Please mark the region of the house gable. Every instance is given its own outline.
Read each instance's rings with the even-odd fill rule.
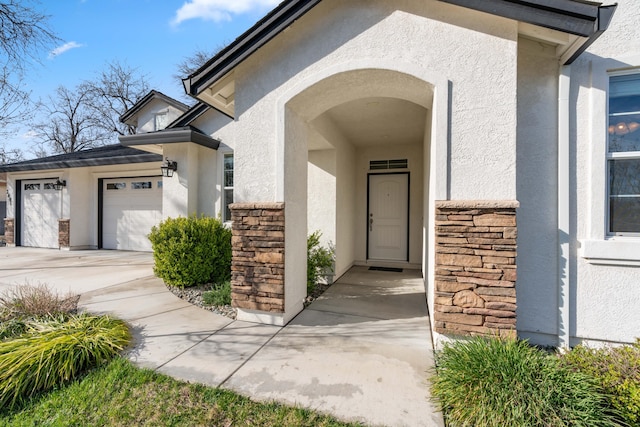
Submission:
[[[163,129],[179,117],[189,109],[187,105],[170,97],[156,90],[152,90],[142,98],[131,108],[120,117],[120,121],[129,125],[135,126],[137,133],[151,132]]]
[[[603,6],[599,3],[570,0],[555,0],[514,2],[507,0],[487,0],[480,2],[473,0],[437,0],[444,2],[506,18],[512,19],[522,23],[519,30],[523,36],[557,44],[557,53],[563,63],[570,64],[591,44],[601,35],[608,26],[617,6]],[[283,2],[194,73],[182,81],[186,92],[226,114],[233,117],[235,113],[235,77],[233,73],[234,68],[316,6],[321,0],[288,0]],[[557,33],[563,33],[564,37],[557,37]]]

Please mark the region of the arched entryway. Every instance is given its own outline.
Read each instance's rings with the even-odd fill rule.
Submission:
[[[309,232],[322,231],[324,243],[333,243],[336,253],[336,276],[342,275],[354,265],[411,268],[421,270],[426,280],[430,255],[428,241],[433,226],[430,207],[437,196],[443,199],[446,177],[446,150],[447,84],[437,79],[426,80],[423,69],[413,66],[373,67],[369,65],[352,69],[336,68],[310,78],[289,91],[280,101],[279,161],[282,172],[279,190],[285,203],[285,311],[299,312],[297,305],[305,296],[305,238]],[[395,223],[384,223],[388,216],[396,218]],[[444,159],[436,169],[437,161],[444,153]]]

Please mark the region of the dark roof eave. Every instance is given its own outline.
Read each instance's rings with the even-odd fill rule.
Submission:
[[[146,145],[155,145],[181,143],[190,142],[212,149],[217,150],[221,142],[191,128],[188,129],[166,129],[161,131],[148,133],[123,136],[119,137],[120,143],[124,146],[132,147]]]
[[[188,126],[194,121],[211,108],[209,105],[202,102],[198,102],[187,111],[167,126],[167,129],[172,128],[178,128]]]
[[[455,0],[439,0],[444,2],[544,27],[587,38],[583,49],[573,56],[572,60],[597,39],[607,27],[615,9],[607,10],[612,6],[602,6],[598,3],[570,0]],[[229,72],[254,52],[302,16],[322,0],[285,0],[261,20],[215,56],[202,67],[183,81],[186,93],[192,96],[197,96]]]
[[[609,26],[617,7],[617,3],[613,5],[599,7],[598,12],[598,16],[596,25],[596,29],[592,35],[587,38],[581,45],[564,63],[564,65],[569,65],[575,61],[581,54],[599,38]]]
[[[137,155],[122,157],[116,157],[89,159],[63,160],[59,161],[49,162],[9,165],[0,166],[0,172],[15,172],[59,169],[98,166],[140,163],[159,162],[163,160],[161,155],[149,153],[142,153]]]
[[[597,3],[568,0],[498,0],[488,1],[466,0],[439,0],[444,2],[535,25],[582,37],[590,38],[597,31],[601,5]]]
[[[298,19],[322,0],[285,0],[247,31],[215,56],[202,67],[187,78],[183,79],[183,83],[186,93],[193,96],[197,96],[217,80],[224,76],[249,56]]]

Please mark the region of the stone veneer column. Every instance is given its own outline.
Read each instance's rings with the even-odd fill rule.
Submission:
[[[70,219],[58,219],[58,241],[59,247],[64,248],[70,248]]]
[[[436,234],[435,308],[434,313],[435,331],[442,334],[465,335],[489,335],[516,336],[516,242],[517,234],[516,209],[520,204],[516,201],[436,201]]]
[[[5,218],[4,220],[5,232],[5,243],[8,245],[15,245],[15,220],[12,218]]]
[[[284,313],[284,236],[285,224],[284,203],[236,203],[230,205],[232,220],[232,304],[236,308],[278,313]]]

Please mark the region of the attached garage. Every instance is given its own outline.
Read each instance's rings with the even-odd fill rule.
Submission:
[[[49,248],[59,248],[58,235],[58,222],[61,217],[62,203],[61,191],[55,188],[55,179],[45,179],[41,180],[20,181],[21,198],[21,233],[23,246]]]
[[[102,215],[101,224],[102,248],[109,249],[140,251],[151,251],[151,245],[147,237],[152,227],[162,221],[162,176],[153,176],[150,177],[101,179],[99,184],[102,192]]]
[[[0,173],[7,172],[5,235],[7,245],[63,249],[91,249],[104,248],[143,251],[150,251],[151,247],[147,237],[151,227],[162,220],[162,178],[159,173],[162,160],[160,155],[118,145],[111,145],[88,150],[29,160],[0,167]]]

